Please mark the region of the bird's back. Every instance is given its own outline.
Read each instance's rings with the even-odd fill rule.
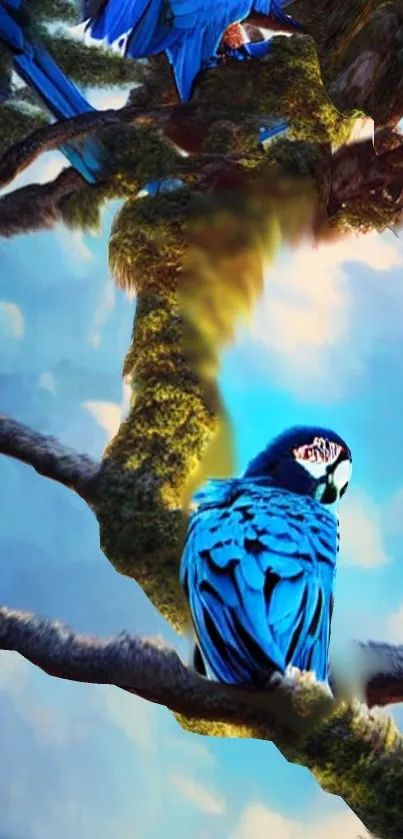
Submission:
[[[315,672],[318,679],[327,680],[327,660],[332,604],[332,593],[338,542],[337,520],[333,513],[311,498],[284,490],[259,479],[234,479],[226,481],[211,481],[195,498],[196,508],[190,520],[181,567],[181,579],[188,601],[197,637],[208,671],[222,682],[262,685],[275,669],[284,672],[288,664]]]

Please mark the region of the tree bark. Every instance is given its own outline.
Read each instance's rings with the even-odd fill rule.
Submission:
[[[87,455],[78,453],[62,445],[57,439],[33,430],[27,426],[5,415],[0,414],[0,454],[9,456],[31,466],[42,476],[58,482],[77,493],[91,506],[97,495],[97,485],[101,465]]]

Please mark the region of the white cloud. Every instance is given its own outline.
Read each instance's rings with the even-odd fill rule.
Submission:
[[[122,412],[121,405],[112,402],[88,401],[81,404],[93,417],[96,421],[107,433],[108,440],[113,438],[116,434],[120,426]]]
[[[272,836],[276,839],[294,839],[295,834],[295,830],[298,826],[292,821],[278,813],[271,811],[261,804],[257,803],[248,805],[243,812],[239,823],[231,839],[248,839],[252,836],[256,839],[267,839],[267,837]]]
[[[226,803],[224,799],[191,778],[187,775],[177,772],[170,775],[168,779],[171,786],[203,812],[214,815],[222,815],[226,809]]]
[[[368,116],[355,119],[348,142],[350,143],[361,142],[371,139],[374,140],[374,133],[375,129],[374,120]]]
[[[56,391],[56,384],[55,380],[54,375],[51,371],[43,371],[38,378],[38,388],[49,392],[55,395]]]
[[[12,699],[14,708],[31,727],[37,740],[45,745],[64,746],[70,742],[73,737],[79,736],[79,729],[71,724],[57,708],[44,704],[42,700],[35,696],[35,688],[31,680],[32,665],[16,653],[12,652],[0,651],[0,694],[2,690]]]
[[[276,375],[291,388],[303,394],[320,391],[321,395],[331,399],[340,386],[340,380],[347,369],[357,372],[362,368],[362,360],[349,346],[350,333],[359,313],[354,311],[354,287],[349,281],[346,264],[350,262],[360,263],[375,271],[384,272],[403,264],[403,257],[397,246],[378,234],[372,233],[365,236],[352,235],[341,240],[314,248],[309,243],[288,254],[273,266],[268,266],[264,296],[258,308],[251,327],[252,335],[275,357]]]
[[[81,276],[83,272],[83,263],[93,259],[94,256],[85,239],[88,234],[85,233],[81,230],[71,230],[62,224],[58,224],[54,230],[54,235],[60,248],[63,252],[68,261],[70,270],[77,276]]]
[[[99,685],[98,692],[102,697],[105,711],[110,719],[119,727],[134,746],[144,751],[152,751],[156,742],[155,727],[155,710],[151,704],[131,694],[107,685]]]
[[[59,151],[52,151],[43,154],[9,184],[0,191],[0,195],[5,194],[28,184],[37,183],[44,183],[52,180],[69,164],[64,156]]]
[[[125,105],[126,103],[129,92],[135,85],[131,84],[126,86],[109,89],[86,89],[86,97],[91,105],[98,110],[115,109],[119,109]]]
[[[364,142],[370,138],[374,143],[374,137],[375,127],[373,119],[369,117],[358,117],[353,122],[350,134],[346,143],[342,143],[347,145],[353,143]],[[331,149],[335,150],[341,146],[342,144],[333,144]]]
[[[398,610],[390,615],[387,622],[387,627],[389,634],[390,640],[397,643],[402,644],[403,642],[403,604]]]
[[[21,310],[15,303],[3,301],[0,301],[0,333],[3,338],[22,339],[24,332],[24,319]]]
[[[370,839],[369,835],[357,817],[351,811],[312,824],[312,819],[309,823],[302,824],[268,809],[259,803],[252,803],[246,807],[242,814],[239,824],[232,835],[231,839],[250,839],[253,835],[253,839],[267,839],[271,837],[275,839],[325,839],[340,839],[341,835],[345,839],[356,839],[359,834],[365,839]]]
[[[0,651],[0,659],[1,663],[0,672],[0,685],[1,689],[14,696],[21,695],[24,691],[27,680],[27,662],[15,652]]]
[[[403,488],[399,488],[392,496],[384,507],[383,515],[385,526],[392,532],[396,534],[403,532]]]
[[[89,340],[94,349],[96,349],[100,346],[102,339],[102,329],[106,322],[111,312],[114,308],[116,304],[116,289],[114,283],[110,280],[108,280],[103,287],[100,298],[100,302],[95,312],[89,334]]]
[[[82,403],[82,407],[86,409],[93,417],[100,426],[105,430],[108,440],[112,439],[116,434],[122,421],[124,420],[130,410],[131,388],[127,382],[123,382],[122,402],[119,404],[111,402],[95,401],[87,401]]]
[[[91,250],[85,241],[84,234],[81,230],[72,230],[68,231],[71,239],[71,242],[75,249],[77,254],[84,260],[92,260],[94,256]]]
[[[345,499],[339,513],[340,527],[340,562],[344,564],[355,565],[367,568],[373,568],[381,566],[390,561],[383,544],[383,531],[381,514],[377,506],[365,492],[357,490],[350,493]]]

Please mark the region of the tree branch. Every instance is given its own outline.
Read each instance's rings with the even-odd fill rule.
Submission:
[[[168,708],[178,714],[183,725],[197,731],[204,734],[203,723],[208,721],[208,732],[220,735],[251,737],[274,741],[291,761],[305,764],[327,790],[340,793],[369,829],[386,839],[398,839],[403,816],[403,801],[400,793],[403,780],[403,739],[389,719],[374,715],[356,703],[349,706],[336,702],[306,674],[299,674],[269,691],[259,692],[210,682],[185,667],[175,650],[158,641],[144,639],[124,632],[107,640],[80,635],[63,624],[30,614],[0,607],[0,649],[15,651],[50,675],[76,681],[113,685]],[[383,685],[392,675],[392,693],[397,679],[403,680],[403,648],[371,643],[359,645],[372,673],[375,664],[380,665]],[[372,698],[383,702],[387,694],[382,686],[378,694],[377,677],[369,678],[368,691]],[[346,774],[354,770],[355,761],[359,766],[360,784],[347,783]],[[349,764],[339,758],[344,747],[351,750]],[[386,798],[393,803],[393,807],[385,807]],[[310,710],[304,717],[301,708]],[[212,731],[211,722],[219,725]]]
[[[88,456],[74,451],[65,447],[55,438],[40,433],[5,415],[0,414],[0,453],[11,457],[31,466],[41,475],[56,481],[73,490],[78,494],[90,505],[95,498],[96,494],[100,465]]]
[[[125,106],[119,109],[109,109],[101,111],[93,111],[39,128],[19,142],[10,147],[0,159],[0,188],[6,186],[19,174],[35,161],[41,154],[58,148],[65,143],[80,139],[97,130],[123,124],[135,124],[158,121],[162,123],[169,118],[173,106],[167,105],[151,111],[137,106]]]
[[[0,607],[0,649],[16,651],[51,676],[74,681],[98,684],[110,684],[166,707],[173,711],[199,719],[229,722],[241,725],[255,723],[257,718],[267,723],[267,710],[271,708],[270,698],[275,695],[275,691],[268,693],[263,702],[257,693],[210,682],[185,666],[176,651],[158,640],[149,639],[123,632],[107,640],[78,634],[62,623],[39,617],[31,613]],[[289,718],[283,733],[286,740],[295,740]],[[290,702],[286,711],[293,710]],[[298,727],[297,714],[293,721]]]
[[[43,184],[30,184],[0,197],[0,236],[9,237],[17,234],[26,233],[40,229],[49,229],[62,220],[60,208],[60,203],[63,198],[87,184],[73,168],[65,168],[54,181]]]

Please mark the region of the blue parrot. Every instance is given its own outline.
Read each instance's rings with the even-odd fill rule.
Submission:
[[[217,52],[224,32],[232,24],[243,21],[254,12],[282,23],[289,29],[303,31],[301,25],[282,11],[291,0],[83,0],[83,17],[86,22],[86,28],[93,39],[109,44],[117,43],[124,55],[134,58],[144,58],[164,51],[172,66],[179,95],[184,102],[190,98],[195,78],[200,71],[217,63]],[[272,39],[243,45],[237,56],[237,50],[230,51],[235,57],[261,57],[266,54]]]
[[[333,590],[339,542],[337,504],[346,489],[351,476],[352,460],[350,449],[338,435],[328,429],[302,426],[285,431],[250,463],[243,477],[223,480],[212,480],[194,496],[194,510],[190,517],[180,570],[180,579],[189,607],[196,638],[193,653],[193,667],[203,675],[224,683],[263,688],[277,673],[283,675],[289,665],[314,673],[318,681],[328,682],[328,652],[333,604]]]
[[[300,29],[300,25],[281,11],[287,0],[233,0],[229,2],[210,0],[172,0],[171,7],[168,0],[84,0],[83,14],[92,37],[112,44],[123,38],[122,52],[129,58],[145,57],[165,50],[173,67],[179,94],[185,100],[189,98],[195,77],[201,69],[217,62],[216,54],[224,30],[235,20],[241,20],[253,11],[271,16],[293,28]],[[35,90],[53,117],[60,121],[95,110],[41,45],[26,36],[18,14],[23,6],[23,0],[0,0],[0,39],[11,51],[14,71]],[[102,179],[106,152],[101,142],[93,137],[64,144],[60,149],[72,165],[88,183],[93,184]],[[227,51],[241,59],[255,55],[259,57],[267,52],[269,40],[253,44],[245,44],[241,48]],[[259,142],[285,129],[282,122],[264,131]],[[3,101],[7,96],[6,90],[2,96]]]

